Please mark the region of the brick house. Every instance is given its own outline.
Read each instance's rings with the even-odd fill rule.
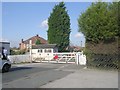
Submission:
[[[30,40],[32,41],[32,45],[35,45],[37,40],[39,40],[41,44],[47,44],[47,40],[45,40],[45,39],[41,37],[37,34],[37,35],[30,38],[26,40],[24,40],[22,39],[19,45],[20,50],[28,49],[28,47]]]

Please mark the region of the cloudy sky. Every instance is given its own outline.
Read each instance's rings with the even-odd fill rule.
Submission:
[[[22,38],[25,40],[31,37],[36,35],[37,34],[42,37],[46,39],[47,41],[47,34],[48,24],[47,26],[48,21],[47,21],[50,14],[51,13],[54,6],[60,2],[15,2],[3,2],[2,5],[2,35],[3,39],[8,40],[11,42],[11,46],[14,47],[14,46],[18,47],[20,42]],[[71,28],[70,40],[72,44],[81,46],[81,40],[82,42],[83,47],[84,45],[85,39],[83,35],[81,35],[83,34],[78,32],[78,24],[77,19],[78,19],[80,14],[86,10],[91,4],[91,2],[65,2],[65,4],[67,8],[69,16],[70,16]]]

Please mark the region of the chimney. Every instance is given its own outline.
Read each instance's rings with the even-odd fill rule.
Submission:
[[[22,44],[23,43],[23,39],[21,39]]]
[[[36,36],[39,37],[38,33]]]

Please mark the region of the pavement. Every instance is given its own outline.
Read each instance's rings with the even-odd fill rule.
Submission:
[[[97,70],[84,68],[84,69],[79,70],[63,78],[52,82],[42,86],[39,88],[118,88],[118,72],[114,71],[107,71]]]

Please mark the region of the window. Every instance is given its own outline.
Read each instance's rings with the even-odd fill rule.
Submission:
[[[45,53],[51,53],[51,49],[45,49]]]
[[[44,52],[46,53],[47,51],[45,48]]]
[[[39,49],[38,52],[41,53],[42,53],[42,49]]]
[[[51,49],[48,49],[48,52],[51,52]]]

